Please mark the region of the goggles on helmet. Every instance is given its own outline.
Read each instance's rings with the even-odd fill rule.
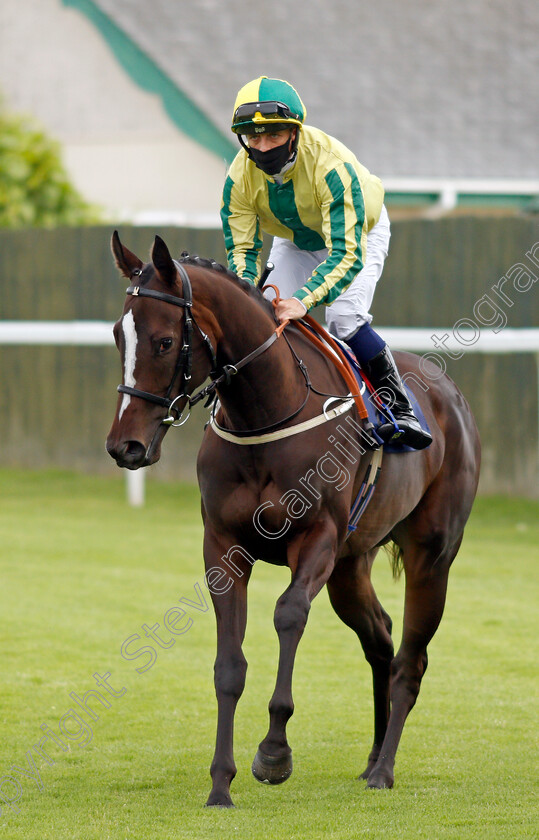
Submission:
[[[239,106],[234,113],[232,130],[237,133],[241,133],[241,129],[244,128],[246,123],[253,122],[257,122],[256,115],[258,114],[266,120],[280,122],[290,120],[301,123],[302,121],[302,115],[293,112],[286,104],[276,101],[265,101],[261,102],[255,102],[245,103]]]

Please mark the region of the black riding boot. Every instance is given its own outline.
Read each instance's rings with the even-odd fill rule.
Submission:
[[[387,346],[368,362],[363,364],[366,374],[375,390],[380,393],[381,400],[387,403],[401,432],[396,432],[394,424],[390,421],[384,422],[376,429],[377,434],[386,442],[391,440],[418,449],[427,448],[432,441],[431,435],[421,428],[420,424],[414,414],[413,409],[401,379],[389,348]]]

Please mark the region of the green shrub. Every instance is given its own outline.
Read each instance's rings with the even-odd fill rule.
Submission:
[[[93,224],[99,221],[99,211],[85,201],[71,183],[62,162],[60,145],[52,139],[31,118],[8,113],[0,101],[0,227],[16,228],[29,227],[54,227]]]

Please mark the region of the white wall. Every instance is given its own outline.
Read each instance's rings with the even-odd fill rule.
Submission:
[[[10,110],[32,114],[64,147],[64,160],[74,182],[87,199],[102,206],[110,216],[129,218],[141,213],[160,214],[202,222],[209,218],[217,220],[220,196],[226,168],[225,163],[180,132],[167,116],[158,97],[146,93],[136,86],[120,66],[94,27],[76,10],[66,8],[57,0],[2,0],[0,7],[0,90]]]

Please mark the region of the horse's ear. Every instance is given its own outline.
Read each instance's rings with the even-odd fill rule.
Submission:
[[[174,286],[177,275],[177,270],[166,243],[156,234],[151,254],[152,261],[157,273],[162,280],[169,285]]]
[[[144,263],[135,255],[122,245],[117,230],[115,230],[111,240],[111,249],[117,266],[120,271],[126,278],[131,279],[134,269],[141,269]]]

